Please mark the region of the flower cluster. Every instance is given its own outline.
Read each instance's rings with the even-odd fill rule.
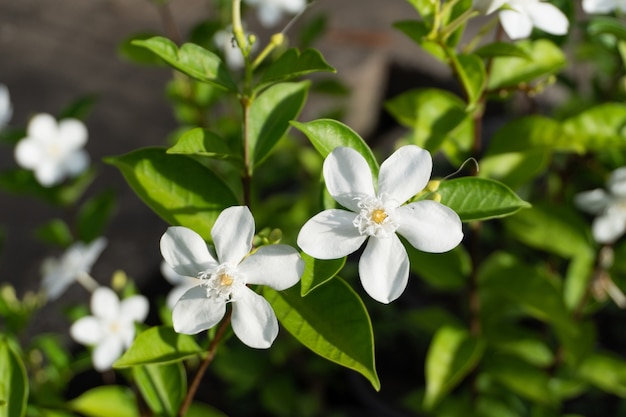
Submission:
[[[248,4],[258,7],[257,11],[259,20],[264,27],[271,27],[278,24],[284,13],[295,14],[301,11],[306,5],[306,0],[246,0]]]

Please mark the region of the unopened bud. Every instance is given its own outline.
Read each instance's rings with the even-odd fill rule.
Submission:
[[[429,181],[425,188],[426,190],[430,192],[434,192],[437,191],[441,183],[441,181],[439,180],[433,180]]]

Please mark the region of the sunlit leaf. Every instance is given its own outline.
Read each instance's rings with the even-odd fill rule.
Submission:
[[[577,370],[578,376],[599,388],[607,392],[626,397],[626,362],[622,358],[604,353],[596,353],[590,355],[582,361]]]
[[[133,367],[132,371],[134,380],[143,398],[152,411],[158,416],[169,417],[175,417],[184,398],[187,391],[187,378],[184,366],[181,362],[177,363],[139,366]]]
[[[450,251],[443,253],[428,253],[417,250],[410,245],[405,245],[409,257],[411,270],[415,274],[433,287],[442,290],[453,290],[462,288],[467,283],[467,279],[471,271],[471,261],[469,255],[464,247],[460,245]]]
[[[137,406],[134,394],[130,388],[116,385],[105,385],[91,389],[68,403],[69,408],[87,417],[109,417],[113,416],[120,417],[139,417],[139,410]]]
[[[306,49],[301,52],[295,48],[291,48],[286,51],[264,71],[258,88],[261,88],[271,83],[288,80],[297,77],[314,72],[335,72],[335,69],[326,62],[320,52],[315,49]]]
[[[550,378],[547,372],[536,367],[526,362],[507,355],[490,355],[485,358],[482,364],[481,370],[506,387],[521,396],[542,404],[550,405],[554,403],[555,399],[550,388]]]
[[[22,417],[26,414],[26,409],[29,392],[29,382],[25,367],[21,359],[9,345],[8,341],[4,337],[0,337],[0,400],[4,401],[5,405],[0,405],[0,417]]]
[[[235,164],[236,166],[243,167],[243,158],[232,151],[224,139],[217,134],[209,130],[200,128],[194,128],[184,133],[179,139],[176,144],[167,150],[167,154],[173,154],[196,155],[221,160],[226,160]]]
[[[563,122],[563,129],[569,140],[579,144],[587,150],[594,151],[599,151],[604,150],[608,147],[626,148],[626,105],[619,103],[603,103],[588,109],[574,116],[567,119]]]
[[[305,262],[304,272],[301,278],[301,295],[306,296],[311,291],[322,285],[339,273],[345,264],[346,260],[346,257],[329,260],[322,260],[316,259],[304,253],[301,253],[302,258]]]

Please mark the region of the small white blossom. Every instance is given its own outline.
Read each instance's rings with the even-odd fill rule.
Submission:
[[[585,12],[591,14],[606,14],[618,10],[622,13],[626,13],[626,0],[583,0],[582,7]]]
[[[187,290],[191,289],[191,288],[201,284],[200,280],[197,278],[184,276],[179,274],[175,271],[164,261],[162,261],[160,268],[163,277],[174,287],[168,294],[166,300],[166,304],[169,309],[172,310],[177,302]]]
[[[31,119],[27,129],[27,136],[18,143],[15,150],[15,157],[18,164],[25,169],[33,170],[37,181],[44,186],[48,187],[58,184],[67,177],[75,177],[84,171],[89,165],[89,156],[83,148],[87,141],[88,133],[84,124],[76,119],[64,119],[58,122],[50,114],[38,114]]]
[[[596,189],[577,194],[574,199],[576,206],[585,211],[597,216],[594,220],[592,226],[592,235],[597,242],[605,244],[612,243],[625,233],[626,229],[626,166],[616,170],[611,173],[607,182],[607,191],[600,189]]]
[[[93,293],[91,300],[91,316],[84,317],[75,322],[70,329],[70,333],[74,340],[88,346],[94,346],[92,357],[94,368],[99,371],[110,369],[113,364],[132,343],[135,335],[135,322],[143,322],[147,317],[149,306],[148,300],[143,295],[135,295],[120,301],[114,290],[104,287],[99,287]]]
[[[565,35],[569,28],[569,21],[562,11],[552,4],[538,0],[473,0],[473,8],[478,11],[484,14],[490,14],[498,10],[500,21],[504,30],[511,39],[520,39],[529,37],[534,26],[548,33],[556,35]],[[503,8],[506,4],[507,8]]]
[[[80,242],[76,243],[69,247],[59,259],[53,258],[47,258],[42,265],[42,275],[43,273],[42,286],[49,300],[55,300],[65,291],[67,287],[76,281],[86,280],[88,285],[92,285],[93,280],[89,275],[93,265],[106,246],[106,238],[99,238],[88,244]]]
[[[242,51],[237,45],[232,32],[232,28],[228,28],[227,30],[221,30],[215,33],[213,40],[216,46],[222,50],[224,54],[224,58],[228,67],[235,70],[243,68],[245,63]]]
[[[0,84],[0,131],[2,131],[7,125],[9,121],[12,116],[13,109],[11,104],[10,97],[8,89],[4,84]]]
[[[388,303],[399,297],[407,286],[409,271],[409,261],[407,253],[397,234],[402,235],[412,246],[421,251],[437,253],[449,251],[458,245],[463,237],[462,226],[459,216],[450,208],[429,199],[401,205],[427,186],[432,170],[432,159],[428,152],[414,145],[400,147],[380,167],[377,193],[374,188],[371,171],[363,156],[353,149],[344,147],[335,148],[324,161],[323,174],[329,192],[337,202],[349,210],[330,209],[317,214],[304,225],[299,233],[297,242],[304,252],[318,259],[336,259],[354,252],[367,240],[367,244],[359,262],[359,273],[362,285],[368,294],[379,302]]]
[[[213,255],[200,235],[186,227],[170,227],[162,237],[160,245],[163,258],[174,271],[183,276],[199,278],[201,283],[187,291],[174,306],[172,319],[175,331],[179,333],[194,334],[217,325],[226,313],[226,304],[232,303],[232,327],[235,334],[243,343],[254,348],[269,348],[278,334],[278,324],[275,314],[267,301],[246,285],[267,285],[277,290],[284,290],[296,284],[303,272],[304,263],[295,249],[287,245],[265,245],[251,253],[255,227],[253,215],[245,205],[226,208],[218,217],[211,231],[217,256]]]
[[[264,27],[271,27],[277,25],[282,17],[283,13],[295,14],[301,11],[306,5],[306,0],[245,0],[249,4],[258,7],[257,11],[259,20]]]

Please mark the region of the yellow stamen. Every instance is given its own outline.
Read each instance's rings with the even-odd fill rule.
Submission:
[[[224,286],[228,286],[232,285],[234,280],[230,275],[226,274],[222,274],[220,277],[220,285]]]
[[[375,209],[372,213],[371,217],[374,222],[378,224],[379,224],[383,223],[386,218],[388,217],[386,213],[383,209]]]

